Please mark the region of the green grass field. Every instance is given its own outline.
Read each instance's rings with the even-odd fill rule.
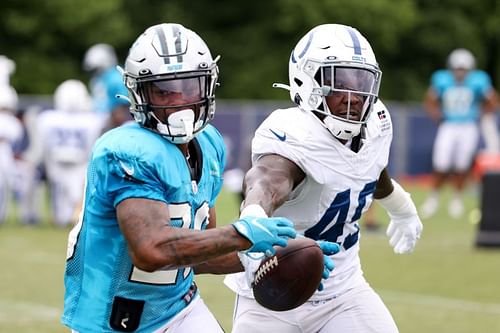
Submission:
[[[460,220],[450,220],[443,209],[437,216],[424,222],[423,237],[412,255],[400,256],[393,254],[384,234],[363,233],[361,244],[361,254],[364,271],[368,281],[380,294],[393,314],[402,333],[440,332],[445,333],[500,332],[500,249],[477,249],[474,245],[477,226],[470,222],[475,220],[474,215]],[[69,332],[59,321],[62,310],[63,294],[63,278],[68,230],[57,229],[46,222],[38,227],[19,226],[12,218],[0,229],[0,332],[45,333]],[[221,276],[206,276],[197,278],[204,299],[228,333],[231,328],[233,294],[223,285]],[[237,200],[231,195],[223,192],[218,204],[218,224],[228,223],[237,216]],[[422,188],[414,186],[406,186],[411,191],[418,206],[423,200],[425,194]],[[470,213],[478,204],[476,196],[469,192],[467,199],[467,207]],[[376,205],[376,216],[386,224],[388,219],[382,209]]]

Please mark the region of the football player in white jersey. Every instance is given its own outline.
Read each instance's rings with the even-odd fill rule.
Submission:
[[[251,287],[252,275],[239,273],[226,276],[225,283],[237,293],[232,332],[239,333],[279,332],[283,333],[316,332],[332,332],[355,333],[371,332],[390,333],[398,331],[392,316],[376,292],[366,282],[362,272],[359,255],[359,219],[375,198],[386,209],[391,219],[387,232],[390,244],[397,254],[412,252],[422,230],[422,225],[410,196],[399,184],[389,177],[386,169],[392,137],[392,126],[389,112],[378,97],[381,74],[370,44],[355,28],[337,24],[326,24],[315,27],[303,37],[292,51],[289,63],[289,85],[274,84],[289,90],[296,107],[275,110],[258,128],[252,143],[253,167],[246,173],[244,184],[245,198],[240,216],[284,216],[293,221],[298,232],[313,239],[337,242],[341,247],[340,252],[332,256],[336,268],[324,283],[324,289],[315,293],[308,302],[290,311],[276,312],[263,308],[253,298]],[[260,261],[247,259],[244,263],[248,271],[254,270]]]
[[[44,165],[46,170],[51,198],[52,216],[57,226],[66,226],[76,221],[76,213],[80,208],[83,195],[86,169],[92,146],[101,133],[103,126],[102,118],[92,112],[91,99],[85,84],[77,80],[66,80],[57,87],[54,96],[54,109],[41,112],[37,120],[36,143],[40,145],[39,151],[41,155],[39,159]]]
[[[16,91],[10,84],[10,76],[14,73],[16,65],[14,61],[3,55],[0,55],[0,223],[4,222],[6,218],[10,199],[12,192],[17,192],[18,188],[16,183],[19,174],[13,150],[14,145],[18,143],[22,140],[23,132],[23,127],[21,121],[17,118],[15,114],[18,108],[18,96]]]
[[[23,129],[21,122],[14,114],[17,109],[18,101],[18,97],[14,88],[2,81],[0,84],[0,224],[6,219],[7,211],[11,194],[15,189],[16,169],[17,171],[13,149],[13,145],[22,139]]]

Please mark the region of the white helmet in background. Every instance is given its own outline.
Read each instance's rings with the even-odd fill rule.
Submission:
[[[463,48],[459,48],[452,51],[448,57],[447,64],[448,68],[452,69],[452,70],[456,69],[460,69],[471,70],[475,68],[475,58],[472,53],[468,50]]]
[[[83,112],[87,112],[91,110],[91,98],[87,89],[84,83],[78,80],[66,80],[57,87],[54,94],[54,107],[56,110],[71,113]]]
[[[10,84],[10,79],[11,75],[15,72],[16,66],[15,62],[7,57],[3,55],[0,55],[0,85],[4,85],[9,86]]]
[[[218,74],[217,59],[213,59],[209,49],[204,41],[194,32],[179,24],[166,23],[149,27],[132,45],[125,63],[124,77],[126,86],[128,90],[131,104],[130,110],[135,120],[142,126],[158,133],[174,144],[187,143],[213,119],[215,111],[215,88],[217,84]],[[177,105],[156,105],[151,102],[151,97],[149,92],[153,87],[167,93],[185,95],[190,94],[193,102]]]
[[[83,65],[84,70],[90,72],[94,71],[97,72],[101,72],[109,68],[117,65],[117,57],[114,48],[110,45],[102,43],[94,45],[88,49],[84,56]]]
[[[301,39],[292,51],[289,63],[289,70],[290,94],[292,101],[302,109],[316,114],[326,128],[336,137],[343,140],[348,140],[360,134],[361,128],[366,122],[373,105],[378,97],[381,75],[375,56],[369,43],[355,28],[338,24],[324,24],[314,28]],[[325,98],[335,92],[347,93],[350,102],[352,93],[363,97],[363,108],[359,121],[349,119],[350,103],[345,117],[333,115],[329,109]]]
[[[0,84],[0,110],[7,110],[14,113],[17,111],[18,107],[18,95],[15,89],[11,86],[3,84]]]

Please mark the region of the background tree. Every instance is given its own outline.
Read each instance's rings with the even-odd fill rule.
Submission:
[[[428,84],[430,74],[436,69],[444,67],[447,55],[453,48],[468,47],[476,56],[479,68],[485,69],[493,76],[494,82],[500,82],[499,50],[500,28],[500,7],[497,0],[479,0],[472,2],[468,0],[370,0],[258,0],[241,2],[237,1],[175,0],[71,0],[5,0],[0,3],[0,54],[5,54],[16,61],[17,67],[12,83],[22,94],[51,94],[58,84],[68,78],[88,79],[81,68],[82,57],[88,47],[99,42],[106,42],[116,47],[121,63],[125,58],[129,48],[135,38],[149,25],[164,22],[178,22],[198,32],[208,43],[214,55],[221,54],[221,85],[217,96],[222,98],[259,99],[289,98],[285,91],[270,88],[273,82],[288,82],[287,60],[293,47],[304,33],[316,25],[324,23],[341,23],[357,27],[371,42],[383,72],[381,95],[386,99],[403,101],[420,100]]]

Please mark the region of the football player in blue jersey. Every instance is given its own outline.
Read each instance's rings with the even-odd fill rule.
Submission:
[[[252,141],[252,166],[244,178],[245,197],[240,216],[284,216],[291,220],[299,234],[320,241],[336,242],[340,248],[332,257],[336,267],[330,277],[308,301],[293,310],[277,312],[262,307],[254,299],[248,273],[255,268],[257,260],[247,262],[245,274],[229,274],[224,281],[237,294],[233,322],[233,333],[313,333],[397,333],[398,329],[386,306],[364,278],[359,255],[360,243],[359,220],[375,198],[385,209],[391,218],[387,231],[394,252],[400,254],[412,252],[422,232],[422,225],[411,197],[398,183],[390,178],[387,169],[392,138],[392,124],[389,111],[378,97],[381,74],[374,52],[365,37],[355,28],[339,24],[324,24],[314,28],[304,35],[293,49],[289,61],[289,85],[279,84],[274,85],[289,90],[290,98],[297,106],[273,111],[258,128]]]
[[[65,296],[62,322],[76,332],[222,332],[222,329],[201,299],[193,280],[194,273],[224,273],[244,270],[239,259],[249,252],[273,253],[273,245],[286,246],[288,238],[295,238],[296,233],[291,222],[285,218],[264,218],[248,215],[229,225],[216,228],[215,202],[222,185],[222,174],[225,163],[225,149],[221,135],[210,123],[215,111],[214,94],[218,77],[217,58],[213,59],[205,42],[194,32],[178,24],[169,23],[152,26],[139,36],[130,49],[123,73],[135,122],[108,131],[96,143],[89,163],[83,208],[77,224],[69,235],[65,276]]]
[[[447,69],[442,69],[432,73],[431,84],[425,96],[424,106],[430,117],[439,125],[433,148],[432,160],[434,172],[433,189],[421,208],[422,218],[428,218],[435,214],[439,206],[439,191],[445,183],[448,177],[453,176],[454,197],[449,202],[448,211],[449,215],[455,218],[461,217],[464,212],[462,200],[462,193],[466,184],[466,178],[477,151],[479,140],[479,121],[482,114],[492,114],[497,104],[497,95],[492,86],[490,77],[486,72],[475,69],[475,58],[469,50],[461,48],[451,52],[447,61]],[[493,136],[497,130],[493,126]]]
[[[84,55],[83,64],[83,68],[92,75],[90,82],[90,88],[93,101],[93,108],[95,112],[103,118],[103,126],[105,131],[118,126],[130,120],[131,120],[128,104],[124,99],[117,98],[116,95],[127,95],[127,90],[123,81],[123,75],[116,69],[117,61],[117,57],[114,49],[110,44],[98,43],[89,48]]]

